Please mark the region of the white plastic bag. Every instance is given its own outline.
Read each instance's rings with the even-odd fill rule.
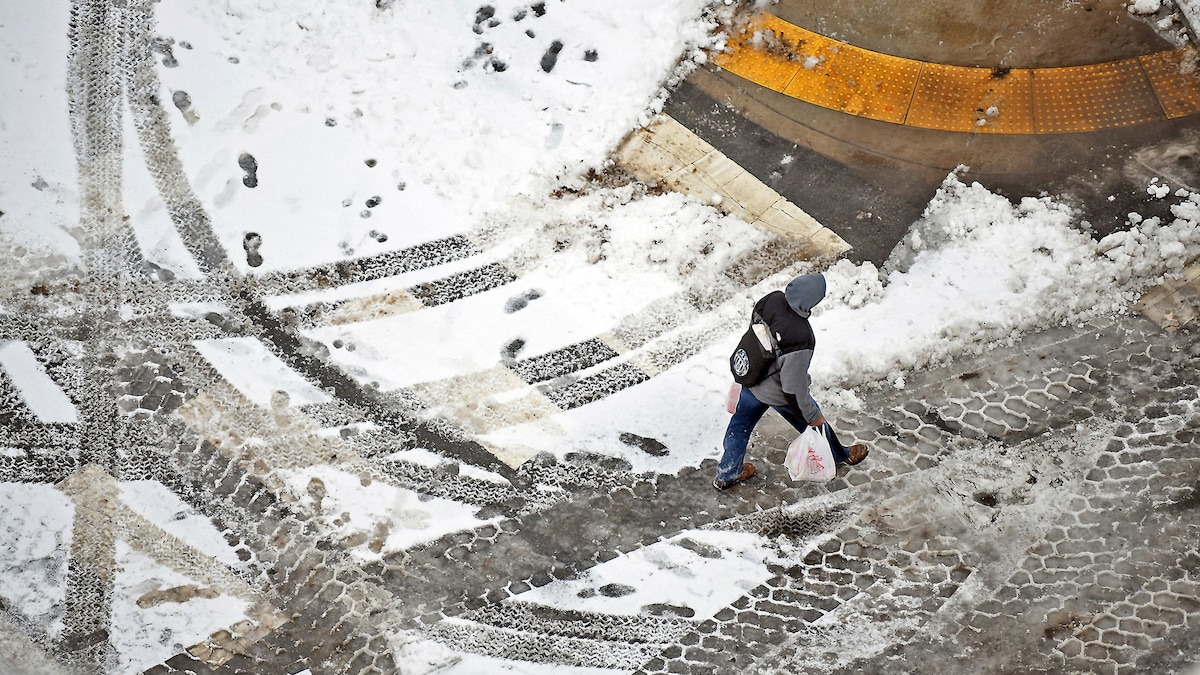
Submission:
[[[816,481],[829,481],[836,476],[836,468],[829,442],[824,432],[824,425],[817,427],[810,426],[791,443],[788,449],[784,464],[793,480]]]
[[[727,413],[733,414],[736,410],[738,402],[740,398],[742,386],[734,381],[731,386],[727,395],[726,406]]]

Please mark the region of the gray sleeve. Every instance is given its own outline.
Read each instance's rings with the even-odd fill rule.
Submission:
[[[810,423],[820,418],[822,413],[817,403],[810,394],[811,379],[808,370],[813,354],[813,350],[802,350],[788,353],[780,357],[780,379],[782,388],[785,394],[789,399],[794,397],[800,413],[806,422]]]

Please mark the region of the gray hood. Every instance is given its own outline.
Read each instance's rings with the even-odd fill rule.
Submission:
[[[784,292],[788,305],[801,317],[807,318],[811,315],[811,311],[826,295],[826,281],[822,274],[799,275],[789,283]]]

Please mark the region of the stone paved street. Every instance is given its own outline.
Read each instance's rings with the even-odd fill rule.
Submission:
[[[208,394],[192,394],[199,363],[181,367],[182,354],[149,348],[131,353],[115,371],[127,397],[139,398],[142,422],[120,424],[138,449],[111,457],[110,472],[120,480],[154,479],[217,525],[243,562],[236,578],[182,549],[159,553],[211,580],[262,598],[260,625],[232,643],[211,646],[233,653],[220,667],[207,666],[205,652],[181,653],[148,673],[406,672],[401,649],[384,637],[406,629],[464,651],[533,662],[643,672],[1181,672],[1196,660],[1200,597],[1197,429],[1200,425],[1200,348],[1190,327],[1170,334],[1137,314],[1091,325],[1050,330],[953,365],[913,374],[904,390],[866,393],[860,413],[829,411],[843,433],[872,444],[870,461],[827,485],[793,485],[782,472],[782,449],[791,437],[781,420],[769,416],[752,445],[762,476],[724,494],[708,488],[713,462],[672,475],[636,475],[601,457],[527,462],[514,474],[511,488],[381,459],[378,438],[327,444],[325,452],[356,454],[344,459],[359,476],[384,476],[436,496],[448,496],[496,513],[498,521],[362,567],[335,542],[309,535],[311,517],[278,500],[263,463],[296,462],[277,452],[255,457],[227,454],[220,439],[200,439],[182,423]],[[505,600],[686,532],[711,529],[753,533],[777,547],[808,552],[799,564],[770,567],[771,577],[702,621],[675,607],[633,617],[559,610]],[[69,430],[18,421],[11,402],[6,444],[63,448],[4,458],[5,481],[53,482],[81,503],[92,503],[113,481],[95,465],[76,458]],[[89,573],[112,540],[85,537],[73,545],[71,622],[76,636],[48,655],[89,671],[87,655],[107,629],[102,568]],[[286,435],[289,421],[248,418],[244,409],[221,412],[226,429],[270,425]],[[336,402],[342,414],[382,414],[369,397],[350,392]],[[103,532],[114,515],[96,512],[89,532]],[[979,462],[981,448],[996,446],[1004,462]],[[863,641],[889,647],[864,659]],[[150,534],[126,521],[127,538]],[[560,490],[547,501],[545,486]]]

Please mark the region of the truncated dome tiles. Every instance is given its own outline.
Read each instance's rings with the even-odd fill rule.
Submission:
[[[902,125],[946,131],[1009,134],[1045,134],[1086,132],[1188,116],[1200,112],[1200,82],[1194,50],[1178,49],[1107,63],[1058,68],[1016,69],[955,67],[901,58],[855,47],[798,27],[770,14],[760,14],[740,34],[732,37],[727,50],[717,55],[714,62],[722,68],[759,85],[809,103],[848,114]]]

